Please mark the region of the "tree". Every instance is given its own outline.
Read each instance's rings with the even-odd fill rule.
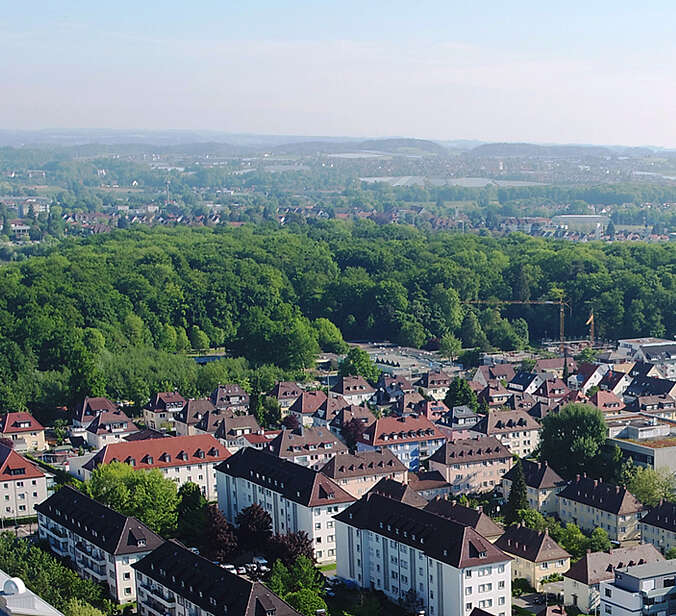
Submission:
[[[528,509],[527,488],[522,462],[519,457],[514,466],[514,472],[506,509],[505,522],[509,525],[519,522],[519,511]]]
[[[268,558],[271,562],[280,561],[287,567],[292,567],[302,555],[314,563],[314,550],[313,541],[305,531],[297,531],[279,535],[274,535],[269,542],[267,554]]]
[[[222,562],[226,562],[236,555],[239,551],[239,545],[236,530],[226,519],[215,504],[207,507],[207,517],[205,534],[207,551],[216,559]]]
[[[306,616],[315,616],[320,609],[326,612],[327,608],[326,602],[319,595],[307,588],[303,588],[285,595],[285,600],[298,611]]]
[[[592,532],[587,542],[586,543],[585,550],[591,550],[591,552],[608,552],[611,548],[611,542],[607,533],[604,529],[597,527]]]
[[[320,348],[324,351],[338,354],[343,353],[347,350],[347,346],[339,329],[329,320],[325,318],[318,318],[313,323],[318,335],[318,341]]]
[[[104,616],[104,613],[90,604],[77,598],[71,598],[66,603],[63,609],[63,614],[66,616]]]
[[[471,311],[469,311],[464,318],[461,329],[462,346],[468,348],[477,347],[483,350],[487,350],[490,346],[483,330],[475,313]]]
[[[193,325],[190,330],[190,342],[193,349],[200,350],[205,350],[209,348],[210,342],[208,337],[205,332],[200,329],[197,325]]]
[[[676,547],[670,547],[665,553],[665,558],[669,560],[676,559]]]
[[[380,371],[377,367],[371,360],[367,352],[357,347],[351,347],[346,356],[339,366],[339,376],[362,376],[368,381],[373,384],[379,379]]]
[[[113,462],[109,464],[101,464],[94,470],[90,479],[84,483],[85,490],[90,497],[103,503],[125,515],[136,517],[154,531],[164,536],[170,536],[176,531],[178,499],[176,483],[165,477],[157,470],[137,470],[126,464],[119,462]]]
[[[450,333],[448,333],[443,335],[440,341],[440,355],[449,359],[452,363],[455,357],[462,351],[462,344],[460,340]]]
[[[476,394],[471,388],[466,380],[456,377],[451,383],[444,400],[445,405],[450,409],[456,406],[461,406],[465,405],[474,411],[478,411],[478,402]]]
[[[258,504],[255,503],[245,508],[236,516],[236,523],[238,527],[238,536],[240,544],[245,548],[261,551],[265,549],[266,544],[272,535],[272,520],[270,514],[266,511]]]
[[[615,238],[615,237],[616,232],[615,225],[612,219],[610,219],[607,225],[606,230],[606,235],[608,235],[611,240]]]
[[[364,432],[365,426],[361,419],[354,416],[350,421],[346,422],[342,427],[341,434],[345,443],[350,451],[354,451]]]
[[[570,553],[573,558],[577,559],[582,557],[586,553],[587,540],[581,530],[574,524],[568,523],[564,528],[559,542],[564,549]]]
[[[570,479],[576,475],[598,468],[603,446],[606,440],[607,431],[602,412],[593,406],[575,403],[564,406],[559,413],[547,415],[543,420],[540,445],[542,459],[555,468],[565,478]]]
[[[271,396],[264,396],[262,400],[262,421],[261,425],[265,427],[277,426],[281,421],[281,407],[278,400]]]
[[[276,594],[281,597],[283,597],[289,592],[293,586],[293,579],[288,567],[280,560],[276,560],[273,564],[267,581],[267,586]]]
[[[181,486],[178,492],[178,496],[179,500],[177,508],[178,520],[178,536],[186,543],[197,546],[201,545],[207,521],[207,502],[197,484],[191,482],[187,482]]]
[[[300,423],[297,416],[293,413],[286,416],[282,419],[281,423],[283,427],[289,430],[296,430],[300,425]]]
[[[578,362],[583,363],[591,363],[595,362],[598,354],[599,353],[590,347],[586,347],[580,351],[580,352],[575,358]]]
[[[676,489],[676,481],[668,469],[664,468],[655,470],[651,468],[638,466],[633,468],[633,472],[627,483],[627,488],[641,503],[650,507],[654,507],[658,505],[661,500],[674,500],[674,492]]]

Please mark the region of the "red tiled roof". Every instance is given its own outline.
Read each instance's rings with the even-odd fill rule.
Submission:
[[[411,442],[436,439],[445,439],[444,435],[437,427],[425,417],[409,415],[401,417],[385,417],[377,420],[367,427],[361,439],[362,442],[375,446],[404,442]]]
[[[0,433],[7,434],[44,430],[44,428],[31,414],[24,412],[10,412],[0,418]],[[28,426],[22,427],[23,423],[28,423]]]
[[[44,476],[44,474],[40,469],[6,445],[0,443],[0,481],[10,481],[28,479],[36,479]]]

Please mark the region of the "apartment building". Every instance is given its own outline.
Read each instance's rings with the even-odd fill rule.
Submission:
[[[192,435],[116,443],[105,446],[82,467],[84,481],[89,479],[93,470],[101,464],[116,462],[126,463],[137,469],[149,470],[157,469],[180,486],[188,481],[197,484],[207,500],[216,500],[216,485],[215,466],[230,456],[230,452],[217,440],[211,435]]]
[[[177,413],[180,412],[186,402],[185,398],[175,390],[174,392],[160,392],[154,395],[147,406],[143,409],[143,416],[146,426],[151,429],[158,430],[170,430],[174,429],[174,418]]]
[[[432,398],[436,400],[443,400],[448,392],[451,383],[453,379],[451,376],[443,372],[435,371],[431,371],[422,375],[422,376],[416,384],[422,391],[423,395],[428,398]]]
[[[0,438],[8,439],[13,441],[15,449],[23,451],[44,451],[47,447],[44,428],[31,414],[24,412],[12,412],[4,414],[0,418]]]
[[[495,541],[495,546],[514,558],[512,565],[512,573],[513,579],[524,578],[539,592],[543,590],[543,580],[552,575],[561,575],[568,571],[570,564],[570,555],[550,537],[547,530],[540,532],[520,524],[508,527],[502,536]]]
[[[321,472],[330,478],[356,499],[357,499],[370,490],[383,478],[388,478],[404,483],[408,482],[408,468],[390,451],[385,449],[378,451],[364,451],[353,454],[344,454],[333,458],[321,468]]]
[[[521,460],[527,491],[529,507],[538,511],[544,515],[558,514],[558,500],[556,495],[565,487],[566,483],[547,463],[536,462],[528,459]],[[507,498],[510,492],[516,468],[512,467],[502,478],[501,487],[503,496]]]
[[[218,501],[218,506],[228,521],[234,524],[237,513],[256,502],[271,515],[273,532],[283,534],[288,532],[305,531],[313,541],[316,561],[320,563],[329,563],[336,560],[336,539],[333,517],[354,501],[354,497],[328,477],[317,471],[285,460],[281,460],[269,453],[251,448],[245,448],[238,451],[216,468]]]
[[[462,525],[471,527],[482,536],[494,543],[504,532],[503,528],[495,523],[488,515],[483,512],[482,505],[475,508],[468,507],[461,505],[455,501],[437,497],[432,500],[423,507],[424,510]]]
[[[164,543],[133,565],[135,572],[138,615],[145,616],[302,616],[260,582],[253,582],[227,571],[219,566],[189,550],[174,539]]]
[[[313,417],[322,404],[327,401],[327,394],[322,390],[303,391],[287,410],[287,414],[293,415],[297,418],[299,423],[307,427],[313,426]]]
[[[174,426],[177,436],[188,436],[197,434],[197,430],[196,426],[203,418],[207,414],[217,410],[211,399],[191,399],[185,402],[181,410],[174,415]]]
[[[347,447],[326,427],[307,427],[300,425],[296,430],[283,430],[266,446],[267,450],[280,458],[317,470],[323,466],[335,456],[347,453]]]
[[[301,394],[305,389],[297,383],[291,382],[277,382],[273,388],[267,395],[274,398],[278,401],[283,416],[286,414],[289,408]]]
[[[215,407],[221,410],[229,409],[237,413],[248,413],[250,399],[245,390],[238,384],[219,384],[211,394],[210,398]]]
[[[47,477],[42,470],[8,446],[0,443],[0,519],[18,519],[35,515],[35,507],[48,498],[48,484]]]
[[[473,431],[497,438],[514,455],[525,457],[534,451],[539,444],[540,424],[524,410],[515,410],[513,411],[491,411],[477,423]]]
[[[108,444],[122,441],[128,436],[138,431],[138,428],[124,412],[120,410],[111,411],[103,410],[89,423],[84,432],[84,438],[88,445],[94,450],[98,450]]]
[[[136,598],[135,572],[131,565],[163,543],[163,539],[154,533],[146,526],[134,518],[123,515],[92,499],[70,486],[64,486],[36,508],[38,515],[38,531],[40,539],[47,541],[55,554],[70,559],[74,567],[81,576],[107,586],[112,597],[120,603],[133,602]]]
[[[334,386],[331,391],[343,397],[348,404],[358,405],[375,399],[376,390],[361,376],[343,376],[338,378],[337,382]]]
[[[471,493],[478,493],[491,491],[500,484],[502,478],[512,466],[512,456],[510,452],[498,439],[491,437],[474,437],[446,442],[429,458],[429,468],[440,472],[445,479],[452,487],[452,494]]]
[[[411,610],[424,610],[429,616],[469,616],[474,608],[479,608],[497,616],[509,616],[511,612],[511,558],[471,528],[376,493],[368,494],[335,517],[338,542],[337,575],[362,587],[382,591],[391,601],[404,603]]]
[[[639,525],[642,542],[651,544],[664,553],[673,548],[676,548],[676,503],[662,500],[657,506],[652,509],[640,520]]]
[[[571,482],[556,495],[559,500],[559,517],[565,523],[572,522],[584,530],[590,532],[597,527],[604,528],[612,541],[625,541],[639,538],[639,522],[646,508],[625,488],[587,477],[578,475],[575,480]]]

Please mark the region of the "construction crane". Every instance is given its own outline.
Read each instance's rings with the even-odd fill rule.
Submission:
[[[591,346],[593,349],[594,341],[594,336],[595,324],[593,308],[591,309],[590,315],[588,319],[585,324],[589,326],[590,327],[589,334]]]
[[[461,302],[465,304],[506,305],[559,305],[559,335],[561,352],[563,352],[565,347],[564,332],[565,308],[570,309],[570,305],[560,297],[558,300],[500,300],[496,299],[490,300],[468,300]]]

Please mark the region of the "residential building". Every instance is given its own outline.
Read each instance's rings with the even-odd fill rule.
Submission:
[[[282,534],[304,530],[313,541],[316,560],[321,563],[334,562],[336,557],[336,537],[333,516],[355,501],[354,497],[323,473],[289,461],[276,458],[268,452],[244,447],[216,468],[218,500],[218,506],[228,521],[235,523],[237,514],[256,502],[271,515],[273,533]]]
[[[589,390],[593,387],[599,387],[601,381],[610,368],[607,364],[599,364],[583,363],[578,366],[577,373],[569,377],[567,385],[572,389],[577,390],[586,395]]]
[[[345,399],[348,404],[358,405],[363,403],[373,401],[376,391],[362,376],[343,376],[338,378],[337,382],[334,386],[331,391],[340,395]]]
[[[449,498],[452,494],[452,486],[438,470],[432,470],[428,471],[420,470],[409,474],[409,486],[428,501],[438,497],[445,498]]]
[[[108,399],[104,397],[85,397],[81,406],[77,408],[73,420],[73,426],[76,428],[86,428],[97,415],[104,411],[114,412],[118,409],[117,405],[112,402]]]
[[[12,577],[4,571],[0,570],[0,613],[3,616],[64,616],[62,613],[26,587],[22,579],[18,577]]]
[[[600,390],[605,391],[609,391],[618,396],[622,396],[631,383],[633,379],[628,372],[624,372],[616,370],[609,370],[603,377],[599,383]]]
[[[652,544],[662,552],[665,553],[671,549],[676,547],[676,502],[661,500],[659,504],[650,510],[640,521],[639,525],[642,542]]]
[[[378,450],[386,448],[396,455],[409,469],[414,471],[418,470],[421,461],[439,448],[446,440],[444,434],[432,423],[424,417],[411,415],[400,417],[384,417],[376,420],[366,428],[357,446],[359,451]]]
[[[569,375],[577,371],[577,362],[571,357],[556,357],[558,358],[546,359],[537,359],[534,368],[534,372],[546,378],[554,377],[560,379],[564,378],[564,367],[566,364]]]
[[[400,416],[412,414],[417,412],[418,405],[422,403],[426,400],[421,394],[416,391],[408,393],[405,393],[397,398],[392,408],[393,413]]]
[[[0,443],[0,519],[7,520],[19,519],[35,515],[35,507],[48,497],[48,478],[42,470],[5,444]]]
[[[364,451],[353,454],[348,453],[334,457],[321,468],[321,472],[330,478],[356,499],[360,498],[382,479],[387,478],[404,483],[408,482],[408,469],[392,452],[387,449],[382,450]]]
[[[420,494],[408,483],[403,483],[394,479],[382,478],[369,492],[369,494],[378,494],[387,498],[401,502],[414,507],[422,508],[428,504],[428,500]]]
[[[276,595],[261,582],[251,581],[228,571],[186,548],[174,539],[164,543],[135,564],[137,604],[140,616],[238,616],[300,616],[302,615]]]
[[[342,431],[344,426],[356,418],[365,428],[377,419],[367,406],[360,406],[350,405],[338,411],[331,420],[328,425],[331,432],[342,439]]]
[[[450,411],[443,401],[437,400],[426,400],[426,399],[417,404],[414,412],[426,418],[430,421],[434,423],[442,421]]]
[[[15,449],[23,451],[43,451],[47,449],[44,427],[30,414],[25,412],[10,412],[0,416],[0,438],[8,439],[13,441]]]
[[[143,417],[147,427],[156,430],[170,430],[174,429],[174,417],[183,407],[187,401],[179,392],[175,391],[173,392],[160,392],[155,394],[143,411]]]
[[[518,410],[516,411],[491,411],[478,422],[473,430],[479,433],[496,438],[507,447],[512,454],[522,457],[526,457],[535,450],[539,443],[540,426],[538,422],[525,411]]]
[[[572,564],[569,570],[564,575],[564,603],[575,607],[585,614],[598,613],[600,599],[599,592],[600,582],[613,581],[615,569],[640,564],[663,561],[665,559],[653,545],[639,544],[629,547],[613,549],[608,552],[588,552],[579,560]]]
[[[508,390],[498,381],[490,381],[487,386],[480,391],[477,396],[478,402],[491,409],[496,409],[505,406],[512,394],[509,390]]]
[[[120,410],[110,411],[105,410],[99,413],[90,423],[84,432],[84,437],[87,444],[94,450],[98,450],[107,444],[122,441],[128,436],[138,431],[138,428],[124,412]]]
[[[491,382],[499,381],[507,383],[513,379],[516,373],[517,365],[506,363],[500,363],[492,365],[483,365],[478,367],[472,377],[472,381],[476,382],[485,387]]]
[[[390,404],[394,402],[401,396],[407,393],[411,393],[416,390],[413,385],[405,376],[401,375],[391,376],[382,372],[376,385],[378,390],[378,400],[380,404]]]
[[[311,428],[300,425],[296,430],[283,430],[272,440],[266,445],[266,450],[283,459],[318,470],[335,456],[347,453],[347,448],[328,428],[318,427]]]
[[[366,409],[368,407],[362,406],[350,405],[343,397],[330,391],[329,394],[325,401],[319,406],[313,416],[313,425],[315,426],[324,427],[329,426],[338,413],[343,409],[350,408],[362,408]]]
[[[187,482],[197,483],[207,500],[214,500],[216,495],[215,466],[230,456],[229,451],[211,435],[193,435],[108,444],[82,466],[83,480],[89,479],[94,469],[100,465],[115,462],[121,462],[139,469],[157,469],[180,486]]]
[[[457,430],[469,430],[473,428],[481,417],[479,414],[472,410],[469,406],[463,405],[459,406],[455,406],[438,421],[439,424],[445,425]]]
[[[474,437],[445,442],[429,459],[429,468],[440,472],[448,483],[451,483],[453,494],[472,493],[479,493],[491,491],[500,484],[502,476],[512,467],[512,453],[494,437]]]
[[[521,578],[526,580],[538,591],[543,591],[543,580],[553,575],[561,575],[568,571],[570,564],[570,555],[549,535],[548,530],[540,532],[520,524],[507,527],[504,534],[495,541],[495,546],[514,558],[512,565],[512,573],[513,579]]]
[[[559,500],[559,517],[563,523],[573,522],[584,531],[590,532],[597,527],[603,528],[607,532],[610,539],[614,541],[625,541],[639,538],[639,521],[646,509],[626,488],[579,475],[556,495]]]
[[[616,413],[624,409],[625,407],[623,400],[610,391],[599,390],[598,390],[589,397],[589,402],[605,413]]]
[[[322,390],[303,391],[288,409],[287,414],[295,416],[301,424],[307,427],[311,427],[314,421],[313,417],[322,404],[327,401],[327,394]]]
[[[626,339],[618,340],[618,351],[624,356],[629,359],[636,359],[640,352],[647,350],[651,347],[659,347],[666,344],[673,344],[673,340],[665,339],[654,337],[642,337],[644,338]]]
[[[424,396],[428,398],[432,398],[436,400],[443,400],[445,397],[448,391],[453,378],[449,375],[443,372],[435,371],[430,371],[423,375],[416,384],[421,389]]]
[[[632,458],[634,464],[650,468],[655,470],[665,468],[672,473],[676,473],[676,438],[670,434],[639,440],[634,438],[614,437],[609,439],[610,443],[615,444],[619,447],[625,459]],[[649,430],[661,430],[664,424],[649,425]]]
[[[527,495],[529,507],[538,511],[544,515],[553,515],[558,514],[558,504],[557,494],[566,486],[566,481],[547,464],[522,458],[521,462],[527,489]],[[502,478],[502,493],[504,498],[508,498],[516,470],[513,466]]]
[[[539,374],[524,372],[519,372],[507,383],[507,388],[514,391],[532,395],[535,391],[542,383],[544,379]]]
[[[532,394],[534,399],[539,402],[552,403],[556,404],[562,401],[569,395],[570,391],[566,384],[559,378],[548,378],[541,383],[541,384]]]
[[[38,531],[40,539],[48,542],[53,552],[59,556],[70,559],[74,567],[81,576],[107,586],[112,597],[120,603],[133,602],[136,598],[135,572],[131,565],[163,543],[163,539],[133,517],[125,516],[94,500],[70,486],[64,486],[36,508],[38,515]]]
[[[462,525],[405,503],[387,498],[371,492],[336,516],[336,527],[338,542],[337,575],[363,588],[372,588],[385,594],[390,600],[407,604],[409,608],[423,611],[430,616],[469,615],[476,606],[496,616],[508,616],[511,612],[511,558],[470,527]]]
[[[468,507],[458,504],[457,501],[438,497],[429,501],[423,508],[424,510],[439,516],[453,521],[464,526],[468,526],[493,543],[504,533],[504,529],[495,523],[488,515],[483,512],[483,508],[479,506],[475,508]]]
[[[303,392],[303,388],[300,384],[292,382],[277,382],[273,388],[267,395],[274,398],[278,401],[283,416],[285,416],[289,408]]]
[[[206,414],[216,410],[216,407],[210,399],[190,399],[185,403],[180,411],[174,415],[174,425],[177,436],[189,436],[197,433],[196,426],[204,416]]]
[[[216,408],[223,410],[229,409],[237,413],[247,413],[249,408],[249,396],[243,388],[237,384],[229,384],[221,385],[219,384],[211,394],[210,399]]]
[[[264,437],[264,432],[253,415],[235,415],[230,412],[226,412],[218,424],[214,436],[232,453],[242,447],[251,446],[245,437],[249,435],[256,435]]]
[[[646,616],[651,615],[660,616],[673,614],[675,610],[676,598],[676,559],[674,559],[615,569],[614,580],[601,582],[600,587],[600,613],[604,616]]]

